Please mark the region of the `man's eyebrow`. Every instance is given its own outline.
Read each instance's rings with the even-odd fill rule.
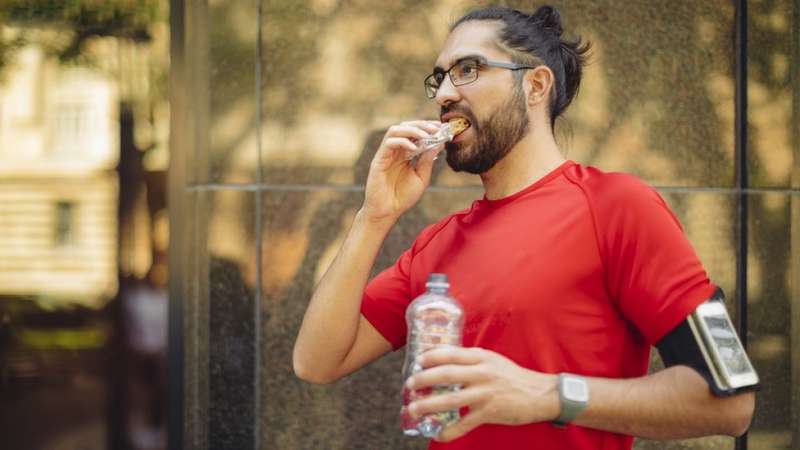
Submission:
[[[457,64],[466,60],[471,60],[486,61],[486,57],[482,55],[478,54],[467,54],[469,55],[462,56],[455,60],[449,67],[453,67]],[[447,70],[436,64],[433,69],[433,73],[442,72]]]

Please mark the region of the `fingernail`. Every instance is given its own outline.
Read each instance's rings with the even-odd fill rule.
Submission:
[[[406,387],[411,388],[413,387],[414,379],[413,377],[409,377],[406,382]]]

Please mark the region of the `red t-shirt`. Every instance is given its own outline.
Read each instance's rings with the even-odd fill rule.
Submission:
[[[630,175],[604,172],[568,161],[528,188],[500,200],[476,200],[469,209],[453,214],[423,230],[410,249],[404,252],[394,265],[371,280],[365,290],[361,312],[397,351],[406,341],[405,307],[424,290],[429,273],[447,273],[452,293],[465,308],[464,346],[479,347],[501,353],[523,367],[552,374],[563,372],[610,378],[630,378],[647,374],[650,347],[679,323],[715,290],[675,216],[656,191]],[[448,444],[431,442],[430,449],[482,449],[486,448],[556,450],[572,449],[611,450],[631,449],[632,437],[573,425],[560,429],[546,422],[521,426],[484,425]]]

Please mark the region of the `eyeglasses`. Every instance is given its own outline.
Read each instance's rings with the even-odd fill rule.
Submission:
[[[429,99],[434,99],[444,79],[445,75],[449,75],[450,79],[454,86],[462,86],[473,82],[477,80],[479,70],[483,67],[494,67],[512,70],[533,69],[535,66],[525,66],[512,63],[485,60],[480,58],[466,58],[458,61],[445,71],[437,68],[434,72],[425,78],[424,83],[426,94]]]

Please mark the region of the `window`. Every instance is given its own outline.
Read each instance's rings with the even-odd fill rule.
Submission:
[[[60,201],[56,203],[55,216],[56,214],[55,220],[54,239],[56,246],[65,246],[74,243],[74,224],[75,206],[73,202],[65,201]]]
[[[91,112],[90,108],[84,103],[70,102],[72,103],[63,103],[57,106],[54,116],[54,136],[57,151],[69,153],[77,153],[84,147],[91,138],[92,129]]]

